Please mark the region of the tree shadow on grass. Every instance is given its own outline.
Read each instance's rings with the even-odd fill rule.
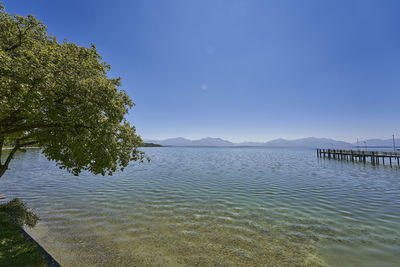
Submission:
[[[0,212],[0,266],[47,266],[46,260],[44,256],[39,249],[37,245],[27,238],[24,235],[21,230],[12,220],[9,216],[2,212]]]

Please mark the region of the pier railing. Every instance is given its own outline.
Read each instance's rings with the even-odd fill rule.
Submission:
[[[353,150],[329,149],[317,149],[317,157],[322,158],[329,158],[345,160],[358,161],[365,163],[370,162],[373,164],[381,164],[385,165],[385,158],[386,160],[386,164],[389,164],[391,166],[397,163],[397,166],[400,166],[400,152],[375,151]]]

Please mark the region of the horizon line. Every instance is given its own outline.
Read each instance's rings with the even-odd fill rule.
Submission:
[[[158,139],[150,138],[142,138],[143,141],[164,141],[170,139],[174,139],[181,138],[190,141],[195,141],[207,139],[219,139],[223,141],[227,141],[233,143],[233,144],[248,143],[266,143],[277,140],[294,141],[305,139],[312,139],[310,138],[319,139],[329,139],[333,141],[340,142],[344,142],[350,144],[354,144],[357,142],[357,138],[353,141],[345,141],[338,139],[326,137],[314,137],[316,136],[303,137],[292,139],[288,139],[280,137],[272,139],[265,141],[247,141],[249,140],[243,141],[233,141],[219,137],[212,137],[210,136],[204,137],[197,139],[192,139],[181,136],[176,136],[178,137],[170,137]],[[358,139],[359,142],[362,142],[370,140],[377,140],[384,141],[392,139],[390,138],[366,138],[364,139]],[[395,137],[395,141],[400,139],[400,137]]]

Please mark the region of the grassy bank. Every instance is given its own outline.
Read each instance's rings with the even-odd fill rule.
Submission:
[[[41,252],[38,246],[33,242],[24,236],[19,227],[4,213],[0,211],[0,266],[48,266],[45,257]]]

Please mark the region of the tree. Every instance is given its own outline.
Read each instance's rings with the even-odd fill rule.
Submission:
[[[0,212],[4,212],[11,216],[18,225],[22,226],[26,225],[30,227],[34,227],[37,223],[39,221],[39,217],[30,209],[27,207],[26,203],[19,199],[20,198],[16,198],[11,201],[6,203],[0,203]]]
[[[142,140],[136,133],[135,128],[126,121],[125,116],[134,104],[124,90],[119,90],[120,78],[108,78],[107,73],[111,68],[104,62],[93,44],[88,49],[66,41],[61,43],[47,33],[46,26],[31,15],[24,17],[7,13],[0,2],[0,177],[4,174],[16,152],[24,147],[32,145],[40,146],[43,154],[50,160],[54,160],[60,168],[64,168],[76,175],[85,170],[97,174],[110,174],[127,166],[130,161],[142,161],[147,157],[137,148],[142,144]],[[1,155],[4,143],[12,143],[12,147],[6,155]]]

